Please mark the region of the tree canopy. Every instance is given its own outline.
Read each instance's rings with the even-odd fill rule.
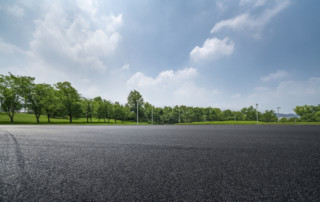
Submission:
[[[125,121],[137,121],[137,111],[139,120],[157,124],[165,124],[193,122],[220,121],[255,121],[258,113],[259,121],[268,122],[276,122],[278,119],[274,110],[267,110],[263,113],[258,111],[253,106],[245,107],[238,111],[234,111],[229,109],[222,110],[214,107],[196,107],[181,105],[172,106],[156,107],[149,102],[145,102],[143,96],[137,90],[132,90],[127,97],[127,103],[123,104],[105,99],[99,96],[94,98],[88,98],[82,97],[69,81],[59,82],[53,85],[43,83],[39,84],[35,83],[35,78],[26,76],[17,76],[10,73],[7,75],[0,75],[0,95],[1,111],[3,111],[10,117],[10,121],[14,123],[14,115],[18,112],[34,113],[37,123],[39,123],[39,118],[43,115],[47,116],[49,122],[52,117],[68,118],[72,124],[73,118],[86,118],[87,122],[92,121],[92,118],[96,118],[105,122],[110,122],[110,119]],[[320,121],[320,104],[316,106],[310,105],[296,106],[294,110],[301,118],[279,119],[281,121]]]

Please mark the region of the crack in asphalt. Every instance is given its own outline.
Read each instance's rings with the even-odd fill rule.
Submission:
[[[17,164],[20,171],[20,173],[25,173],[25,160],[22,152],[20,146],[19,142],[17,140],[14,135],[7,131],[4,132],[9,135],[12,139],[14,143],[15,149],[15,153],[17,161]]]
[[[25,159],[19,143],[16,138],[13,134],[7,131],[3,130],[7,137],[11,137],[11,138],[13,142],[16,160],[16,164],[18,169],[19,174],[18,172],[16,179],[15,190],[10,198],[10,195],[9,197],[9,201],[17,201],[24,200],[27,195],[28,185],[30,185],[31,178],[30,176],[25,169]]]

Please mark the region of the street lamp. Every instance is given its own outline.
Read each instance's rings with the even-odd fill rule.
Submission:
[[[152,107],[152,126],[153,124],[153,105]]]
[[[139,121],[138,120],[138,110],[139,104],[139,100],[135,101],[137,102],[137,126]]]
[[[257,124],[255,125],[258,125],[258,104],[256,104],[256,114]]]
[[[279,121],[279,109],[282,107],[277,107],[278,111],[278,118],[277,116],[278,119],[278,123]]]

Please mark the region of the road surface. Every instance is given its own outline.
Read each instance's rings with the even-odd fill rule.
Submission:
[[[320,126],[314,126],[73,126],[53,126],[47,125],[37,126],[33,125],[23,126],[14,125],[10,126],[0,126],[0,201],[144,201],[286,201],[290,200],[303,201],[320,201]]]

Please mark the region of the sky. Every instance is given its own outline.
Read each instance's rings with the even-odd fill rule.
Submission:
[[[244,107],[259,105],[259,111],[280,109],[280,113],[293,113],[293,108],[298,105],[320,105],[320,34],[320,1],[316,0],[303,1],[293,0],[176,0],[163,0],[159,1],[141,0],[132,1],[128,0],[53,0],[0,0],[0,74],[12,73],[18,75],[36,77],[36,83],[45,83],[54,84],[58,82],[69,81],[79,92],[82,96],[89,98],[100,96],[105,99],[126,103],[129,92],[135,89],[141,93],[145,101],[159,107],[181,105],[205,107],[218,107],[222,109],[239,110]]]

